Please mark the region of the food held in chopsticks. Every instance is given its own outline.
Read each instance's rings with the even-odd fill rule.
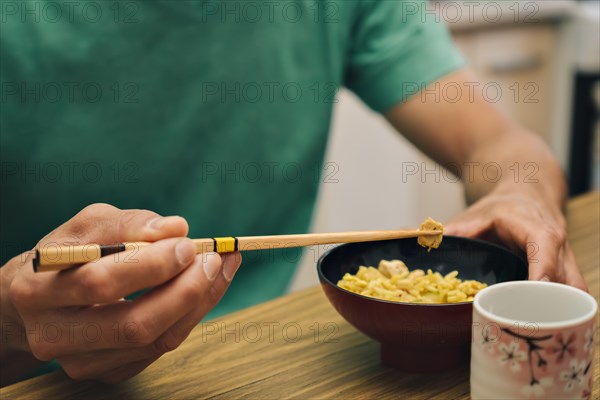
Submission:
[[[440,236],[418,236],[418,243],[422,246],[427,248],[428,252],[433,248],[438,248],[442,241],[443,231],[444,233],[444,228],[442,224],[429,217],[420,225],[420,230],[425,231],[440,231]]]
[[[400,260],[382,260],[377,268],[370,266],[360,266],[356,274],[346,273],[337,285],[342,288],[361,295],[390,301],[414,303],[455,303],[472,301],[476,293],[488,286],[478,281],[470,280],[463,281],[457,277],[458,271],[453,271],[443,276],[439,272],[425,271],[418,269],[410,271],[406,265]]]

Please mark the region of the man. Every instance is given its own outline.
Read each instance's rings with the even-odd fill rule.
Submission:
[[[310,171],[322,164],[335,88],[343,85],[354,91],[416,145],[443,165],[494,161],[505,170],[517,162],[538,164],[537,183],[524,183],[505,173],[498,182],[465,180],[466,196],[473,205],[450,224],[448,233],[492,239],[528,254],[531,279],[551,280],[586,288],[565,237],[565,183],[560,170],[544,143],[486,102],[478,92],[454,102],[423,100],[408,88],[454,84],[467,88],[473,79],[444,29],[417,1],[334,1],[234,2],[170,1],[60,4],[30,1],[3,10],[1,44],[3,189],[1,227],[4,267],[0,270],[3,332],[2,365],[10,359],[11,369],[2,371],[2,383],[14,382],[45,361],[56,359],[72,378],[117,382],[136,375],[165,352],[176,348],[231,287],[212,316],[254,304],[284,293],[297,258],[275,251],[248,260],[232,282],[240,262],[240,255],[195,254],[188,237],[202,237],[297,233],[307,231],[318,185]],[[156,241],[137,253],[133,264],[124,257],[111,257],[62,273],[32,273],[30,248],[59,243],[113,243],[125,241]],[[258,173],[240,178],[240,169],[250,166]],[[153,287],[134,300],[124,301],[125,296]],[[48,326],[58,331],[48,335]]]

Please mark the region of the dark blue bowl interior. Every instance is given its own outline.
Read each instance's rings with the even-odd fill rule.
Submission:
[[[409,239],[354,243],[339,246],[331,250],[322,257],[318,265],[318,271],[320,276],[335,286],[345,273],[356,273],[360,265],[377,267],[381,260],[401,259],[411,269],[429,269],[445,274],[455,270],[459,271],[458,277],[463,280],[477,280],[491,285],[495,283],[516,280],[524,280],[528,278],[528,271],[526,261],[505,248],[485,241],[460,237],[444,236],[441,246],[437,249],[433,249],[429,252],[417,243],[416,239]]]

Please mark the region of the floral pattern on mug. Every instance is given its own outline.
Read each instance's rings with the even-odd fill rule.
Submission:
[[[584,330],[580,328],[565,330],[557,333],[525,329],[500,327],[496,324],[488,324],[484,323],[480,331],[481,338],[479,344],[500,369],[506,371],[509,375],[522,382],[519,387],[520,395],[530,399],[550,397],[554,398],[571,397],[586,399],[591,398],[592,386],[592,373],[591,369],[594,347],[594,338],[595,326],[591,325]],[[491,335],[492,327],[501,334],[495,336]]]
[[[516,373],[521,371],[521,363],[527,360],[527,354],[523,351],[520,350],[518,344],[515,342],[511,342],[508,346],[503,343],[499,344],[499,349],[501,354],[498,359],[501,365],[504,365],[508,363],[511,372]]]
[[[552,377],[545,377],[537,381],[533,382],[527,385],[522,388],[522,393],[526,396],[532,398],[540,398],[544,396],[546,388],[551,388],[554,382]]]
[[[497,338],[495,337],[490,336],[489,327],[489,325],[482,330],[482,339],[481,343],[490,355],[495,353],[495,346],[497,342]]]
[[[560,377],[560,381],[566,381],[566,385],[564,387],[564,392],[572,392],[576,384],[582,386],[585,381],[584,372],[586,369],[586,363],[582,361],[575,360],[571,360],[570,365],[568,370],[561,372]]]
[[[575,355],[575,350],[574,343],[577,336],[575,332],[572,332],[568,338],[564,339],[562,334],[558,333],[555,338],[555,344],[548,347],[546,351],[549,355],[557,354],[556,361],[558,363],[562,363],[565,357],[565,353],[572,357]]]

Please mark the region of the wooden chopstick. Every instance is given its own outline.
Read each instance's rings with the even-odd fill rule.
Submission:
[[[269,249],[299,247],[315,245],[362,242],[408,238],[423,236],[440,236],[443,232],[434,230],[392,230],[302,234],[259,236],[233,237],[221,237],[197,239],[192,239],[196,246],[196,253],[214,252],[225,253],[239,251],[262,250]],[[47,245],[40,249],[36,249],[36,254],[33,260],[34,271],[38,272],[63,270],[79,266],[99,259],[108,255],[126,251],[134,252],[138,249],[151,244],[150,242],[127,242],[111,245],[91,244],[67,246]]]

